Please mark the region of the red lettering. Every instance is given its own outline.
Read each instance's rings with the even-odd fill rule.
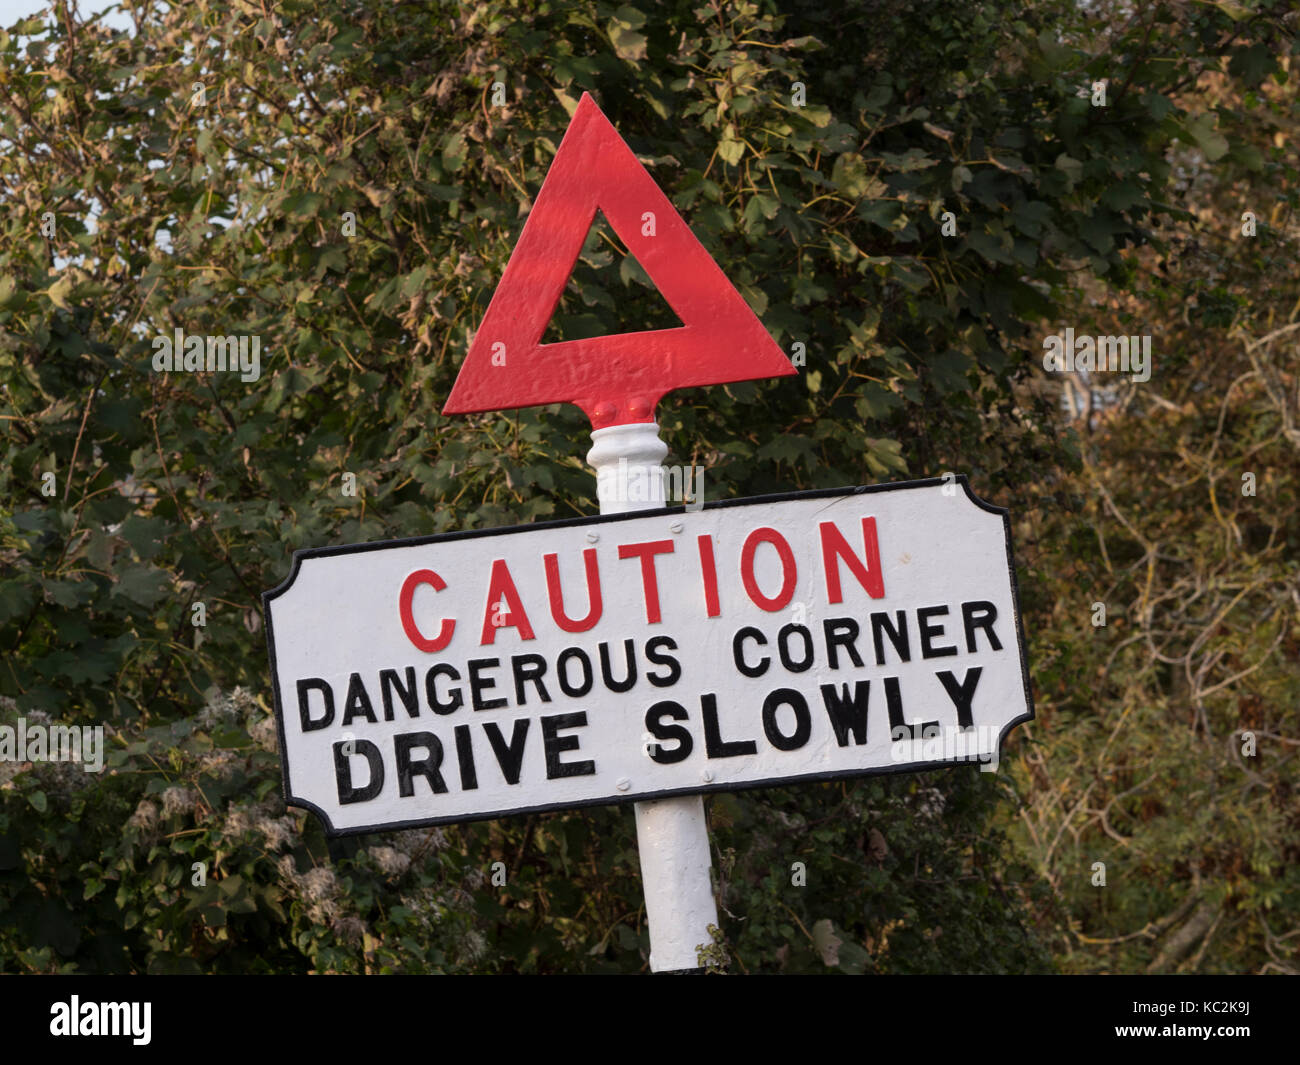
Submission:
[[[698,536],[698,543],[704,587],[707,617],[716,617],[720,615],[720,607],[715,556],[712,536],[708,533]]]
[[[675,550],[673,540],[662,540],[650,542],[619,546],[618,555],[619,559],[640,558],[647,619],[647,623],[656,624],[661,622],[661,613],[658,589],[655,556],[662,553],[671,553]]]
[[[557,625],[566,632],[577,633],[586,631],[595,626],[601,617],[603,605],[596,553],[595,548],[587,548],[583,553],[589,601],[589,610],[585,618],[578,620],[569,619],[565,611],[559,572],[558,555],[553,553],[544,556],[545,569],[551,613]]]
[[[522,640],[534,640],[534,633],[504,559],[497,559],[493,561],[480,644],[493,645],[498,630],[507,627],[516,627]],[[498,605],[504,600],[506,607],[504,613],[498,615]]]
[[[399,596],[399,611],[404,632],[417,649],[430,653],[442,650],[450,643],[456,623],[453,619],[443,619],[438,635],[433,641],[425,638],[415,623],[412,606],[415,589],[421,584],[427,584],[439,592],[446,587],[445,582],[433,570],[423,569],[411,573],[404,581]]]
[[[842,559],[871,598],[884,598],[883,573],[881,567],[875,516],[862,519],[865,565],[852,551],[843,535],[833,522],[823,522],[819,524],[826,583],[829,603],[836,604],[842,602],[842,592],[838,562]]]
[[[754,603],[766,611],[773,612],[783,609],[793,597],[797,578],[797,569],[793,552],[784,537],[773,528],[762,527],[750,533],[743,546],[741,556],[741,575],[746,592]],[[775,598],[767,598],[758,587],[754,571],[754,560],[758,545],[769,542],[777,550],[783,569],[783,585]]]

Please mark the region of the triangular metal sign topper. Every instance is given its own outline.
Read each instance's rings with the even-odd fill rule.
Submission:
[[[576,403],[596,427],[653,421],[657,402],[669,390],[796,374],[793,366],[590,96],[583,94],[444,408],[444,413],[471,413],[563,402]],[[682,322],[682,327],[541,344],[541,338],[560,299],[599,208]]]

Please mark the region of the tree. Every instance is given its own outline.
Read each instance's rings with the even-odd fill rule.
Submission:
[[[1259,35],[1223,62],[1179,79],[1176,101],[1218,116],[1172,155],[1185,211],[1169,217],[1134,261],[1134,283],[1127,292],[1093,290],[1073,321],[1081,334],[1148,334],[1153,346],[1150,380],[1099,374],[1076,409],[1083,466],[1061,486],[1074,502],[1067,512],[1042,509],[1025,532],[1033,588],[1052,601],[1048,642],[1036,654],[1040,719],[1029,730],[1021,779],[1028,802],[1017,833],[1051,885],[1055,903],[1046,922],[1062,927],[1053,950],[1066,968],[1088,971],[1296,972],[1299,941],[1296,833],[1300,815],[1294,784],[1298,726],[1297,470],[1296,394],[1300,299],[1297,248],[1297,107],[1278,44],[1294,49],[1294,39],[1258,15],[1233,26],[1237,34]],[[1094,863],[1105,865],[1105,887],[1095,883]]]
[[[521,3],[197,2],[172,8],[128,3],[136,33],[118,34],[62,5],[1,35],[0,383],[5,387],[0,688],[12,714],[111,727],[109,770],[92,780],[58,765],[23,769],[0,793],[0,956],[6,969],[300,971],[639,969],[647,949],[629,811],[605,809],[326,844],[316,823],[280,804],[258,593],[283,579],[293,549],[595,512],[584,419],[567,407],[449,420],[437,414],[578,96],[590,90],[781,344],[807,350],[800,378],[671,396],[659,413],[669,443],[705,466],[717,497],[967,470],[981,495],[1018,508],[1036,478],[1066,503],[1072,454],[1049,391],[1025,387],[1040,372],[1033,328],[1077,306],[1082,279],[1132,288],[1134,257],[1182,195],[1166,157],[1176,142],[1213,148],[1225,137],[1178,83],[1205,63],[1227,64],[1226,78],[1254,78],[1285,44],[1266,3],[1244,26],[1220,7],[1159,5],[1114,27],[1105,54],[1083,48],[1074,5],[871,4],[846,17],[801,3]],[[1042,887],[1000,839],[997,821],[1018,799],[988,775],[956,772],[731,796],[712,803],[726,930],[738,969],[1011,970],[1047,968],[1048,926],[1026,931],[1020,917]],[[562,335],[634,328],[655,302],[635,267],[596,235],[555,324]],[[153,372],[154,338],[185,334],[260,337],[256,374]],[[1101,109],[1087,95],[1107,75],[1114,89]],[[787,887],[793,862],[806,863],[807,887]],[[507,869],[505,888],[484,883],[494,861]],[[1046,593],[1033,596],[1035,618],[1053,617]]]

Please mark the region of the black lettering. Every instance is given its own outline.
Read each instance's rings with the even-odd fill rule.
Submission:
[[[476,790],[478,786],[476,771],[470,732],[470,727],[464,724],[455,726],[454,731],[462,791]]]
[[[480,676],[480,670],[497,668],[501,662],[498,658],[470,660],[468,666],[472,706],[475,711],[495,709],[505,706],[508,702],[504,696],[485,700],[482,696],[483,691],[496,687],[496,680]]]
[[[708,693],[701,696],[701,704],[705,735],[707,757],[711,759],[754,754],[758,751],[756,741],[723,741],[720,734],[716,695]]]
[[[681,666],[674,656],[660,653],[660,647],[673,651],[677,650],[677,643],[670,637],[661,635],[651,638],[645,646],[645,655],[648,661],[655,665],[663,665],[668,667],[668,674],[665,676],[647,671],[646,678],[655,687],[669,687],[675,685],[682,675]]]
[[[761,677],[766,671],[770,663],[770,659],[765,655],[757,666],[749,666],[745,660],[743,650],[743,642],[747,639],[752,639],[760,645],[766,645],[766,638],[760,630],[752,627],[745,627],[738,631],[733,638],[733,656],[737,669],[744,675],[748,677]]]
[[[405,671],[406,677],[406,687],[402,686],[396,670],[386,669],[380,671],[381,694],[386,721],[394,721],[393,697],[393,689],[395,689],[410,718],[417,718],[419,713],[418,697],[416,689],[415,668],[407,666]]]
[[[354,717],[363,717],[371,723],[377,723],[377,719],[369,696],[359,673],[353,672],[350,677],[349,684],[342,721],[343,726],[350,724]]]
[[[779,630],[777,638],[778,652],[781,663],[787,671],[797,673],[806,671],[812,666],[814,658],[813,641],[809,629],[804,626],[792,623],[784,626]],[[798,633],[804,644],[802,661],[796,662],[791,656],[789,650],[790,637]]]
[[[541,679],[547,671],[547,662],[541,654],[530,653],[513,656],[511,660],[517,705],[522,706],[527,704],[523,685],[527,682],[533,683],[542,702],[549,703],[551,698]]]
[[[904,610],[897,610],[897,626],[891,625],[887,612],[877,612],[870,615],[876,661],[877,666],[885,665],[885,658],[882,635],[887,634],[902,663],[910,661],[910,650],[909,631]]]
[[[772,692],[765,698],[762,710],[762,720],[765,733],[770,743],[779,750],[788,751],[799,749],[807,743],[811,732],[811,719],[807,702],[798,690],[783,688]],[[776,722],[776,710],[783,705],[788,705],[794,710],[796,721],[794,732],[788,737],[778,729]]]
[[[339,804],[349,804],[371,800],[380,793],[384,780],[384,768],[379,749],[373,742],[362,739],[337,741],[333,745],[333,749]],[[355,754],[365,758],[369,768],[369,780],[364,788],[353,787],[350,759],[346,751],[350,743]]]
[[[415,773],[425,776],[434,794],[446,793],[448,789],[441,775],[440,768],[443,756],[443,750],[440,740],[430,732],[396,734],[394,741],[399,789],[399,794],[403,797],[413,796],[415,791],[413,781]],[[416,748],[425,748],[429,753],[427,757],[412,760],[411,751]]]
[[[331,686],[325,680],[318,678],[299,679],[296,686],[302,731],[307,732],[322,729],[332,724],[335,716],[334,700]],[[311,719],[308,694],[312,690],[321,691],[324,697],[324,716],[317,720]]]
[[[929,730],[938,728],[938,721],[908,723],[904,721],[899,679],[895,677],[885,677],[884,682],[891,740],[897,741],[920,739]]]
[[[820,686],[823,702],[839,746],[844,747],[848,745],[848,736],[851,731],[856,745],[864,745],[867,740],[869,689],[870,681],[864,680],[855,682],[852,698],[849,694],[849,687],[847,683],[839,685],[839,691],[833,684],[824,684]]]
[[[426,674],[425,682],[427,699],[431,709],[435,714],[444,715],[453,713],[463,705],[463,694],[460,688],[452,688],[449,692],[450,702],[443,703],[439,698],[436,689],[436,680],[438,676],[444,675],[455,681],[461,680],[459,672],[448,663],[439,663],[430,668]]]
[[[823,625],[829,668],[838,670],[839,666],[838,648],[843,647],[855,667],[862,668],[864,664],[855,645],[859,634],[858,622],[850,618],[824,619]]]
[[[559,730],[583,727],[588,723],[585,710],[573,713],[545,716],[541,719],[547,778],[552,779],[595,774],[594,760],[584,760],[566,763],[560,760],[560,753],[579,749],[581,740],[576,736],[558,736]]]
[[[523,718],[515,720],[511,740],[508,746],[497,723],[490,721],[485,723],[484,728],[507,783],[513,785],[519,784],[527,733],[531,718]]]
[[[1002,645],[992,628],[997,616],[996,606],[988,601],[975,601],[962,604],[963,621],[968,653],[975,653],[977,649],[975,634],[976,629],[984,629],[992,649],[1000,652]]]
[[[688,721],[689,715],[685,708],[676,702],[665,700],[655,704],[646,712],[645,727],[660,743],[646,745],[647,752],[652,760],[660,764],[672,764],[687,759],[693,748],[693,738],[689,730],[680,725],[664,724],[664,718],[673,721]],[[667,750],[660,744],[666,740],[675,740],[678,746]]]
[[[982,667],[973,667],[968,670],[964,679],[959,685],[953,673],[945,670],[936,674],[956,707],[959,727],[965,729],[974,728],[972,709],[973,697],[982,672]]]
[[[931,640],[935,637],[941,637],[946,633],[943,624],[931,624],[929,618],[948,614],[949,608],[945,605],[918,609],[917,615],[921,638],[922,655],[924,659],[958,654],[957,646],[934,647]]]
[[[583,697],[591,691],[593,684],[593,671],[589,657],[580,648],[573,647],[563,650],[558,657],[556,672],[559,685],[564,694],[573,698]],[[567,665],[570,660],[577,660],[581,666],[583,679],[580,685],[571,684],[568,677]]]
[[[609,690],[618,693],[625,692],[632,688],[635,683],[637,674],[635,648],[634,641],[630,638],[624,641],[624,648],[626,664],[626,677],[621,681],[613,680],[610,658],[609,645],[603,641],[599,646],[599,654],[602,677],[605,685]]]

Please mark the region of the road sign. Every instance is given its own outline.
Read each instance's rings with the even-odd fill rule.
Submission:
[[[444,413],[467,413],[563,402],[579,405],[597,429],[611,425],[653,421],[656,402],[671,389],[789,375],[797,372],[591,97],[584,92],[444,408]],[[682,322],[682,327],[543,344],[541,340],[599,208]]]
[[[996,759],[1005,732],[1032,714],[1006,512],[978,501],[960,478],[712,503],[695,512],[677,508],[296,553],[291,578],[264,597],[288,803],[316,810],[332,835],[485,818],[508,814]]]
[[[1006,730],[1032,715],[1006,513],[941,480],[710,504],[701,511],[649,510],[662,495],[664,444],[659,438],[654,406],[671,389],[790,375],[793,367],[590,97],[583,94],[443,411],[466,413],[571,401],[590,417],[601,518],[296,553],[290,580],[264,596],[287,802],[316,810],[332,834],[495,817],[510,813],[633,800],[654,971],[692,968],[717,921],[702,792],[942,765],[963,760],[994,761]],[[597,211],[601,210],[682,321],[682,328],[540,344]]]

